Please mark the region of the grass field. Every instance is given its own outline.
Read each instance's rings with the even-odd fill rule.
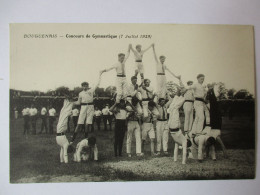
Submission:
[[[219,147],[217,147],[217,161],[206,159],[201,163],[189,158],[186,165],[181,165],[181,155],[179,155],[178,162],[173,161],[173,153],[174,145],[170,136],[169,141],[169,156],[152,157],[147,153],[142,157],[136,157],[128,158],[125,153],[125,141],[123,150],[124,156],[116,159],[113,152],[113,132],[109,131],[102,131],[94,133],[97,138],[97,142],[99,151],[99,161],[95,162],[91,161],[83,163],[76,163],[72,162],[72,153],[69,157],[69,164],[60,164],[59,159],[59,147],[56,143],[56,139],[55,135],[43,134],[39,135],[29,135],[27,139],[23,134],[23,119],[11,120],[10,125],[10,183],[17,183],[59,182],[75,182],[98,181],[132,181],[165,180],[207,179],[247,179],[255,177],[255,130],[254,122],[246,117],[234,117],[232,121],[223,117],[223,123],[222,138],[227,148],[229,159],[224,159]],[[75,144],[83,138],[83,134],[79,134],[74,143]],[[41,121],[40,118],[37,122],[37,128],[39,133]],[[132,143],[132,152],[135,153],[135,143]],[[148,152],[150,144],[148,142],[145,147]],[[68,133],[67,138],[71,135]]]

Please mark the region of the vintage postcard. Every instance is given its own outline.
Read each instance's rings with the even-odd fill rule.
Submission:
[[[192,25],[170,24],[10,24],[10,183],[25,183],[135,181],[194,180],[239,179],[255,179],[256,153],[255,107],[256,101],[254,35],[254,26],[238,25]]]

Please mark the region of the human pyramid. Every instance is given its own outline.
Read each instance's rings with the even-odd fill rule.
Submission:
[[[126,54],[122,53],[118,53],[118,62],[110,68],[100,71],[98,84],[94,88],[90,88],[87,82],[82,82],[83,91],[79,93],[79,99],[75,102],[68,94],[64,94],[65,98],[63,107],[61,110],[57,127],[57,132],[56,141],[61,148],[60,153],[60,162],[68,163],[68,152],[79,131],[82,130],[86,121],[85,139],[78,143],[74,155],[74,161],[88,160],[91,152],[89,151],[94,151],[94,160],[98,160],[98,151],[95,137],[88,137],[88,133],[93,120],[94,110],[93,96],[96,89],[100,83],[102,74],[114,69],[116,72],[116,88],[117,92],[114,105],[109,109],[115,115],[114,146],[114,155],[118,157],[122,156],[122,149],[125,132],[127,132],[126,150],[128,157],[132,157],[131,146],[133,134],[135,134],[136,150],[136,156],[143,156],[145,152],[143,147],[148,136],[150,140],[150,149],[151,155],[168,155],[168,144],[169,134],[175,142],[174,153],[174,161],[177,161],[178,150],[182,148],[182,164],[186,164],[187,155],[189,150],[189,158],[197,159],[201,162],[205,156],[211,156],[212,160],[216,160],[215,145],[216,140],[220,143],[225,156],[226,154],[225,147],[220,138],[221,121],[221,117],[216,96],[218,91],[216,85],[208,85],[208,88],[203,84],[205,76],[201,73],[197,77],[198,82],[194,84],[190,80],[185,87],[180,76],[176,76],[165,64],[166,56],[157,57],[154,44],[151,44],[147,49],[141,50],[142,45],[137,45],[135,50],[130,43]],[[143,54],[152,47],[156,65],[157,90],[156,93],[150,85],[150,80],[144,78]],[[66,139],[67,121],[70,115],[73,105],[81,105],[81,108],[77,126],[70,142]],[[134,76],[131,77],[131,84],[127,83],[125,68],[125,64],[130,54],[131,50],[135,57],[136,68]],[[167,86],[165,71],[168,71],[171,75],[179,80],[179,85],[175,84]],[[182,131],[179,113],[179,109],[183,106],[185,117],[184,128]],[[137,85],[137,77],[140,73],[141,80],[141,84]],[[195,108],[195,118],[193,122],[193,111]],[[204,123],[206,117],[206,127]]]

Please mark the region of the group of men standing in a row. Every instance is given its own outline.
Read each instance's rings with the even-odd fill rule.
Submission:
[[[24,120],[24,133],[22,134],[26,135],[29,134],[30,126],[31,123],[31,132],[34,136],[36,133],[36,124],[38,117],[38,111],[34,104],[32,104],[30,108],[28,107],[24,107],[23,111],[22,109],[22,113]],[[41,125],[41,129],[40,133],[44,132],[44,128],[47,134],[48,129],[47,124],[47,119],[49,119],[49,133],[52,134],[53,134],[53,124],[56,118],[56,110],[51,105],[51,108],[47,111],[48,110],[44,107],[43,106],[40,113],[40,117],[42,121]]]

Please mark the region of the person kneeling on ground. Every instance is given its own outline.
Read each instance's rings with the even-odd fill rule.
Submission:
[[[90,159],[89,158],[93,157],[92,156],[92,152],[94,152],[94,161],[97,161],[98,159],[98,150],[96,142],[96,138],[94,137],[90,137],[82,140],[78,143],[76,147],[76,151],[75,151],[73,160],[76,162],[86,161]]]

